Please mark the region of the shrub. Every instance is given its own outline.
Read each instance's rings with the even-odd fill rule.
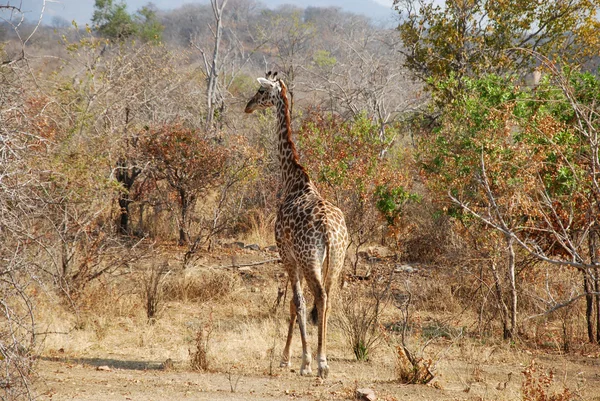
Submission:
[[[370,288],[363,290],[356,286],[343,294],[338,324],[346,339],[347,344],[358,361],[368,361],[372,350],[382,338],[382,329],[380,326],[380,319],[387,303],[392,278],[391,274],[387,280],[382,280],[378,272],[371,275],[371,284]]]

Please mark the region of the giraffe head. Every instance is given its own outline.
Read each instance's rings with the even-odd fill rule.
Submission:
[[[262,110],[274,105],[276,100],[280,94],[282,88],[280,80],[275,78],[277,74],[276,72],[272,74],[270,71],[266,74],[266,78],[259,78],[257,79],[261,86],[257,92],[247,104],[245,110],[246,113],[251,113],[256,110]]]

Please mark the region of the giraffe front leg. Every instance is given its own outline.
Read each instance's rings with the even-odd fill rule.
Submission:
[[[312,373],[311,364],[311,355],[307,340],[306,323],[306,317],[307,317],[305,301],[303,295],[299,279],[292,285],[293,293],[293,300],[297,313],[296,313],[301,336],[302,348],[302,362],[300,372],[301,375],[309,375]]]

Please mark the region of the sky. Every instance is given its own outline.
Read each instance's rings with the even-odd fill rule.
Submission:
[[[7,4],[21,7],[28,20],[38,20],[44,5],[43,23],[51,25],[53,17],[61,17],[68,21],[75,20],[78,24],[83,25],[90,22],[93,11],[95,0],[0,0],[0,4]],[[258,0],[268,7],[273,8],[287,3],[303,7],[310,6],[336,6],[348,11],[366,15],[376,20],[381,20],[392,17],[394,13],[391,9],[393,0]],[[173,9],[188,3],[208,3],[209,0],[125,0],[128,6],[128,11],[132,13],[151,1],[160,9]]]

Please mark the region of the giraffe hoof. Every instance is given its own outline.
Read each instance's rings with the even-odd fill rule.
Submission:
[[[329,371],[329,367],[326,365],[322,366],[320,366],[318,370],[318,377],[322,378],[320,379],[325,379],[328,377]]]
[[[291,366],[291,363],[288,361],[282,360],[280,363],[280,367],[283,368],[287,368]]]
[[[312,374],[312,370],[310,366],[306,368],[302,368],[300,371],[300,375],[303,376],[308,376]]]

